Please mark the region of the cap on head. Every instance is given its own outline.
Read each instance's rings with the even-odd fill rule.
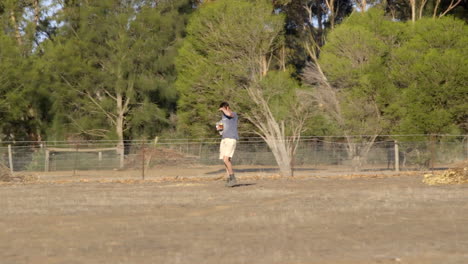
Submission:
[[[229,107],[229,104],[227,102],[223,102],[220,104],[220,108],[222,108]]]

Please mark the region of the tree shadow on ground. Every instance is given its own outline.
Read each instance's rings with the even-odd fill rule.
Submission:
[[[240,169],[236,169],[237,168],[234,169],[235,173],[239,173],[258,172],[271,172],[269,173],[275,172],[279,172],[279,169],[277,168],[254,168]],[[225,172],[225,169],[220,169],[218,170],[204,173],[208,175],[217,174],[224,172]],[[317,171],[317,169],[309,168],[295,168],[294,171]]]
[[[430,168],[413,168],[410,167],[406,168],[400,168],[400,171],[424,171],[428,170],[437,171],[441,170],[441,171],[449,169],[448,167]],[[372,172],[395,171],[395,169],[393,168],[372,168],[368,169],[362,169],[359,171],[366,172]]]

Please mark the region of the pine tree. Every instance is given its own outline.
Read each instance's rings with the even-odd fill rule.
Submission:
[[[393,52],[390,68],[392,79],[398,89],[397,97],[391,106],[389,113],[398,123],[392,130],[397,133],[410,134],[450,133],[466,133],[468,129],[468,74],[466,70],[468,66],[468,45],[468,27],[463,21],[450,17],[434,20],[427,17],[419,20],[413,25],[408,23],[408,39],[398,48]]]
[[[67,27],[61,28],[54,42],[48,44],[49,73],[58,91],[54,108],[57,114],[56,121],[69,123],[71,129],[86,137],[118,139],[122,143],[125,138],[154,136],[164,128],[169,126],[168,115],[175,107],[175,91],[172,86],[175,79],[174,60],[180,40],[184,34],[185,16],[192,11],[188,0],[161,2],[156,5],[143,1],[134,1],[106,0],[104,1],[85,1],[78,5],[71,5],[63,9],[64,15],[71,14],[64,22]]]

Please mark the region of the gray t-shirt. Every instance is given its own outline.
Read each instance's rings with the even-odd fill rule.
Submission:
[[[221,122],[223,123],[224,127],[222,135],[222,138],[230,138],[238,140],[238,130],[237,126],[238,122],[238,117],[236,112],[233,112],[234,117],[229,117],[222,113],[222,117]]]

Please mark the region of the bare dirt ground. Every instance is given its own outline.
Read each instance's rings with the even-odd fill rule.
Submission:
[[[417,263],[432,264],[468,263],[468,185],[430,186],[422,184],[422,174],[398,176],[331,177],[305,176],[294,179],[264,179],[268,177],[243,177],[241,173],[240,187],[226,188],[221,180],[176,180],[169,182],[110,182],[76,181],[62,182],[46,181],[30,184],[0,184],[0,263],[48,263],[205,263],[209,264],[228,263],[284,264],[314,263],[318,264]],[[212,175],[222,174],[222,170]]]

